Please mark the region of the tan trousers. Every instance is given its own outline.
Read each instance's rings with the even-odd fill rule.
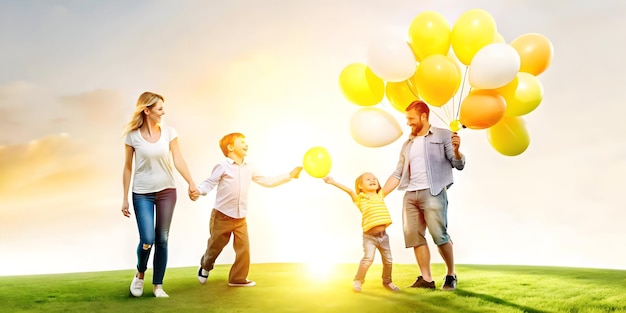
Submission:
[[[228,216],[213,208],[210,221],[210,237],[207,243],[207,247],[205,252],[201,259],[201,264],[202,268],[209,271],[213,269],[216,260],[223,249],[228,243],[232,234],[234,235],[233,246],[235,253],[235,259],[234,263],[231,267],[229,275],[229,283],[246,283],[250,265],[250,253],[247,223],[246,218],[236,219]]]

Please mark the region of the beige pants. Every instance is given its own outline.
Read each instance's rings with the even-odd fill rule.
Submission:
[[[223,249],[228,243],[232,234],[234,235],[233,246],[235,253],[235,260],[230,270],[229,277],[229,283],[246,283],[250,265],[250,253],[247,223],[246,218],[236,219],[228,216],[213,208],[210,223],[210,237],[207,243],[207,247],[205,252],[201,259],[201,264],[202,268],[209,271],[213,269],[216,260]]]

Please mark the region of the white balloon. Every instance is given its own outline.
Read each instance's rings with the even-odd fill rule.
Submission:
[[[521,63],[520,57],[517,51],[511,46],[505,43],[496,43],[485,46],[476,53],[471,62],[469,68],[469,82],[472,87],[479,89],[492,89],[501,87],[511,82],[519,71]]]
[[[374,74],[385,81],[392,82],[400,82],[408,79],[414,75],[417,64],[412,50],[407,41],[397,37],[391,36],[376,41],[371,44],[367,56],[367,64]]]
[[[402,134],[402,130],[400,125],[396,119],[389,113],[379,108],[371,107],[367,107],[361,109],[354,113],[351,119],[350,126],[351,135],[356,142],[367,147],[381,147],[390,144],[399,138]]]

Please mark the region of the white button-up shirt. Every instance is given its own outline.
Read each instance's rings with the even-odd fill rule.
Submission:
[[[288,182],[292,179],[288,173],[282,175],[270,177],[259,175],[253,167],[244,162],[240,164],[235,163],[232,159],[227,158],[216,165],[213,169],[210,177],[197,186],[200,194],[205,195],[217,186],[215,204],[215,209],[232,218],[245,218],[247,215],[247,203],[249,186],[252,181],[264,187],[274,187]]]

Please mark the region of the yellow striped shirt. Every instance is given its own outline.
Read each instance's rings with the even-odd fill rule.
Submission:
[[[362,226],[364,233],[376,226],[383,225],[388,226],[392,223],[391,218],[383,198],[382,192],[372,195],[361,192],[358,195],[357,200],[355,203],[361,212],[362,216]]]

